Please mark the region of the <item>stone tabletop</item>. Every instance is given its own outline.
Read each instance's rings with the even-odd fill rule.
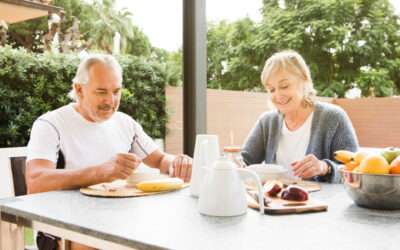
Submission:
[[[180,249],[315,249],[400,249],[400,211],[381,211],[362,208],[355,205],[345,192],[343,186],[335,184],[323,184],[321,192],[311,193],[312,197],[327,202],[329,207],[327,212],[290,215],[262,215],[257,211],[249,209],[246,215],[228,218],[220,218],[204,216],[197,212],[197,200],[191,197],[188,189],[166,194],[145,197],[127,198],[98,198],[85,196],[76,191],[58,191],[19,197],[15,200],[0,204],[1,211],[31,220],[39,221],[94,236],[138,249],[157,249],[161,248]]]

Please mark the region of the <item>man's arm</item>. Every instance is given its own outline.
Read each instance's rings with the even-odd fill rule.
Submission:
[[[65,189],[74,189],[80,187],[102,182],[107,181],[106,177],[102,172],[99,167],[90,167],[81,169],[61,170],[56,169],[54,163],[48,160],[38,159],[27,162],[26,176],[27,188],[27,193],[34,193]]]
[[[164,153],[160,150],[156,150],[146,157],[143,161],[148,166],[155,168],[159,168],[161,173],[169,174],[175,177],[179,177],[186,182],[190,181],[191,176],[192,162],[191,158],[185,155],[181,155],[175,156],[170,154]]]
[[[27,162],[26,176],[27,190],[28,193],[34,193],[66,189],[74,189],[99,183],[112,181],[116,179],[126,179],[140,163],[140,160],[133,154],[128,153],[126,154],[118,154],[112,159],[102,164],[79,169],[72,169],[58,170],[52,161],[41,159],[34,159]]]

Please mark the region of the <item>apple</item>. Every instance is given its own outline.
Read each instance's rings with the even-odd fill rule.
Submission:
[[[390,147],[386,148],[381,151],[381,155],[386,159],[389,164],[398,156],[400,155],[400,148],[394,147]]]

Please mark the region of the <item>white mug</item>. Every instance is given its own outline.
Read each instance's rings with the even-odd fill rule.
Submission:
[[[217,160],[220,156],[220,150],[218,136],[214,135],[201,134],[196,136],[196,140],[193,158],[192,171],[190,191],[192,196],[198,197],[200,192],[200,188],[205,173],[202,167],[205,166],[209,166]]]

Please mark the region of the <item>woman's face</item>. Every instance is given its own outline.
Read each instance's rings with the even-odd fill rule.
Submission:
[[[286,114],[300,109],[304,93],[303,92],[304,81],[296,75],[286,70],[279,70],[272,72],[266,84],[266,89],[269,93],[271,97],[272,102],[277,109],[284,114]]]

